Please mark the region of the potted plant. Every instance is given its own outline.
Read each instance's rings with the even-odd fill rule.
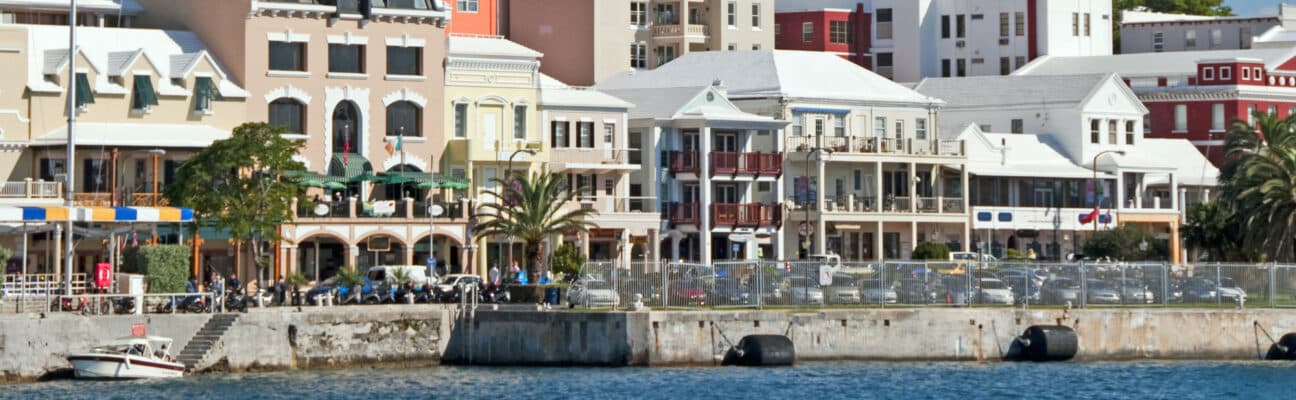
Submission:
[[[335,282],[336,286],[341,294],[340,288],[345,288],[349,290],[349,296],[354,299],[359,303],[362,289],[361,285],[363,278],[352,266],[344,266],[340,268],[335,276]],[[344,303],[349,300],[346,298],[339,298],[339,303]]]

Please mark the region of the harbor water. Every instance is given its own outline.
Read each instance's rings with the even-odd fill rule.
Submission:
[[[184,399],[207,398],[268,399],[410,399],[431,398],[462,399],[721,399],[744,398],[792,399],[1105,399],[1109,398],[1158,399],[1291,399],[1296,390],[1296,363],[1258,362],[1140,362],[1118,363],[860,363],[856,362],[806,363],[788,368],[518,368],[442,367],[395,369],[364,369],[203,375],[174,380],[115,382],[79,381],[55,381],[0,387],[0,399]]]

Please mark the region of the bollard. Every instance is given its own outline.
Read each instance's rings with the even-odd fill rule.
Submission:
[[[259,308],[263,308],[265,307],[264,300],[262,294],[262,289],[258,287],[258,288],[255,294],[256,295],[257,303],[257,307]]]

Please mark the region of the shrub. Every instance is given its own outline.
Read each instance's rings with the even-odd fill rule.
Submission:
[[[335,276],[335,283],[337,287],[351,288],[363,282],[363,278],[353,267],[347,266],[342,266],[337,272]]]
[[[1027,260],[1028,258],[1027,256],[1018,250],[1013,248],[1006,248],[1004,254],[1004,259],[1007,260],[1018,261]]]
[[[189,247],[182,245],[158,245],[132,248],[128,248],[125,252],[121,272],[130,273],[144,274],[149,293],[176,293],[185,291],[187,281],[190,274],[191,257]]]
[[[552,258],[552,271],[555,275],[560,274],[570,277],[578,275],[586,260],[577,247],[572,243],[568,242],[563,244],[554,251]]]
[[[949,250],[947,244],[939,243],[925,242],[916,246],[911,257],[914,260],[949,260]]]

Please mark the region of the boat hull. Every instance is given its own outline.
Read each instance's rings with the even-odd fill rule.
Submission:
[[[132,379],[173,378],[182,377],[184,372],[183,364],[139,357],[107,354],[74,354],[67,357],[73,365],[76,379]]]

